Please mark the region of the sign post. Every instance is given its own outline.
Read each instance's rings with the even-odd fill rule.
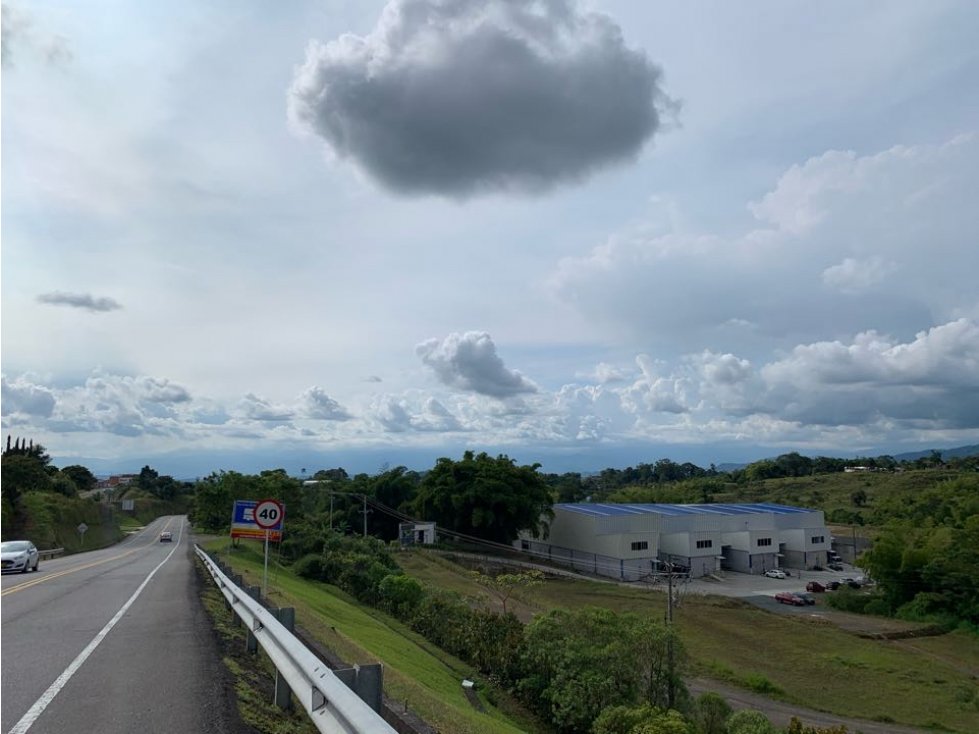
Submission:
[[[88,526],[83,522],[78,525],[76,529],[80,536],[80,544],[83,545],[84,543],[84,533],[88,530]]]
[[[268,549],[270,532],[277,529],[281,535],[282,524],[284,517],[284,507],[279,501],[272,499],[266,499],[258,502],[254,509],[253,515],[255,524],[264,532],[264,563],[262,593],[264,597],[267,592],[268,562]]]

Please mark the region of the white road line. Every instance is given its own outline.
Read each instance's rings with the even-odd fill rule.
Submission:
[[[107,624],[54,682],[49,687],[7,734],[25,734],[68,682],[130,608],[157,572],[170,558],[179,547],[182,536],[183,522],[181,525],[176,544],[164,559],[151,571],[133,594]]]

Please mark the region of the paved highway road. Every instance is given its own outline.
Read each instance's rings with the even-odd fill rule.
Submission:
[[[0,608],[2,640],[2,730],[4,734],[90,732],[151,734],[155,732],[249,732],[236,715],[233,688],[216,649],[209,622],[199,601],[186,518],[164,517],[112,548],[41,562],[39,572],[3,576]],[[159,543],[159,534],[164,529],[172,531],[174,543]]]

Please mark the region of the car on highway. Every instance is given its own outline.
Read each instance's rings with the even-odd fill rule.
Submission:
[[[780,579],[786,579],[786,573],[779,569],[771,569],[764,573],[765,577]]]
[[[807,602],[797,594],[790,592],[779,592],[774,595],[774,597],[779,603],[800,606],[804,606]]]
[[[0,569],[4,572],[27,572],[28,570],[37,571],[39,563],[39,552],[32,542],[25,540],[13,540],[0,543]]]
[[[172,542],[172,533],[169,531],[164,531],[160,533],[160,542]]]

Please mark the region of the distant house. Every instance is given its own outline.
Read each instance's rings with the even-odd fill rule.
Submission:
[[[868,472],[872,471],[871,467],[863,466],[844,466],[844,472],[847,473]]]
[[[139,476],[135,474],[122,474],[120,475],[113,475],[107,478],[98,481],[96,487],[99,489],[112,489],[129,485]]]

